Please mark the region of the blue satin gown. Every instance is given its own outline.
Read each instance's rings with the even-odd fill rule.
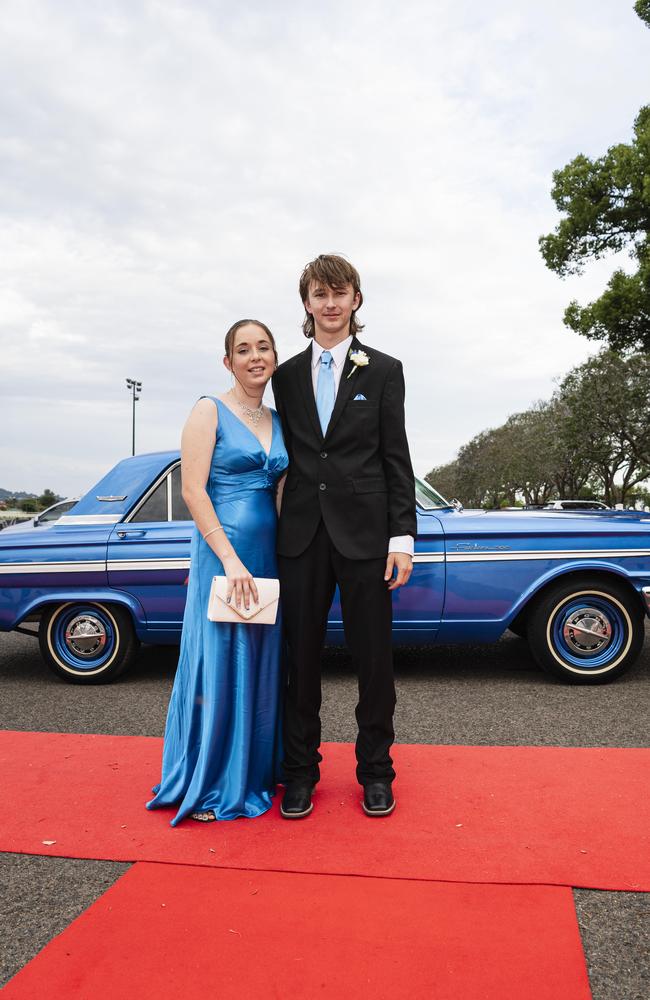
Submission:
[[[214,575],[225,575],[222,563],[195,527],[191,545],[191,564],[178,665],[169,706],[165,733],[161,781],[146,808],[179,805],[172,827],[192,812],[213,810],[218,820],[258,816],[271,808],[281,755],[280,721],[282,674],[280,613],[275,625],[215,623],[207,619],[208,596]],[[268,456],[250,428],[222,402],[216,399],[218,424],[207,489],[219,519],[239,558],[255,577],[277,578],[275,485],[288,464],[279,417],[272,411],[272,440]]]

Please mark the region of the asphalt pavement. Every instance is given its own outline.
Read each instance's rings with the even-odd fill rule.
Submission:
[[[635,668],[610,686],[568,687],[537,670],[523,640],[508,635],[495,645],[396,649],[398,704],[395,720],[398,743],[644,747],[648,745],[650,677],[650,628],[646,627],[646,647]],[[0,729],[162,736],[177,654],[176,648],[143,647],[133,671],[113,685],[86,688],[68,685],[49,673],[40,658],[36,640],[15,633],[0,635]],[[129,868],[128,864],[0,854],[0,933],[3,944],[0,960],[0,986]],[[574,890],[594,1000],[647,1000],[650,996],[650,895]],[[356,734],[354,714],[356,682],[346,653],[329,650],[324,660],[323,740],[353,741]]]

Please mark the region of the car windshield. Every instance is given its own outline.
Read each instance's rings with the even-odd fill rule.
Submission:
[[[76,500],[70,500],[55,505],[42,513],[39,517],[39,522],[45,522],[59,519],[62,515],[71,509],[76,504]]]
[[[426,482],[418,478],[415,479],[416,502],[420,507],[426,510],[445,508],[453,506],[447,501],[431,486]]]

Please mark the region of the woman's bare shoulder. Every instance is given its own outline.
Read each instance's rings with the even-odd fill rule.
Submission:
[[[197,431],[206,430],[214,430],[218,424],[218,410],[216,398],[208,396],[202,396],[195,403],[186,421],[186,428]]]

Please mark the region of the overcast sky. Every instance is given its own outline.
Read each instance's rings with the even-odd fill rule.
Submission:
[[[139,452],[178,446],[182,423],[198,395],[224,391],[223,333],[236,318],[252,315],[270,324],[284,359],[305,348],[296,282],[304,264],[321,252],[343,252],[362,272],[364,341],[403,359],[407,384],[407,423],[416,473],[448,460],[471,436],[552,393],[555,379],[597,349],[562,326],[562,311],[571,298],[588,301],[600,292],[614,264],[606,261],[565,282],[544,267],[536,241],[559,221],[550,194],[551,174],[579,152],[595,157],[617,142],[629,142],[634,115],[650,98],[650,33],[633,12],[632,0],[491,0],[411,0],[231,2],[216,0],[3,0],[0,19],[0,390],[2,398],[0,488],[72,495],[84,492],[114,463],[131,452],[131,409],[125,376],[143,380],[136,441]]]

